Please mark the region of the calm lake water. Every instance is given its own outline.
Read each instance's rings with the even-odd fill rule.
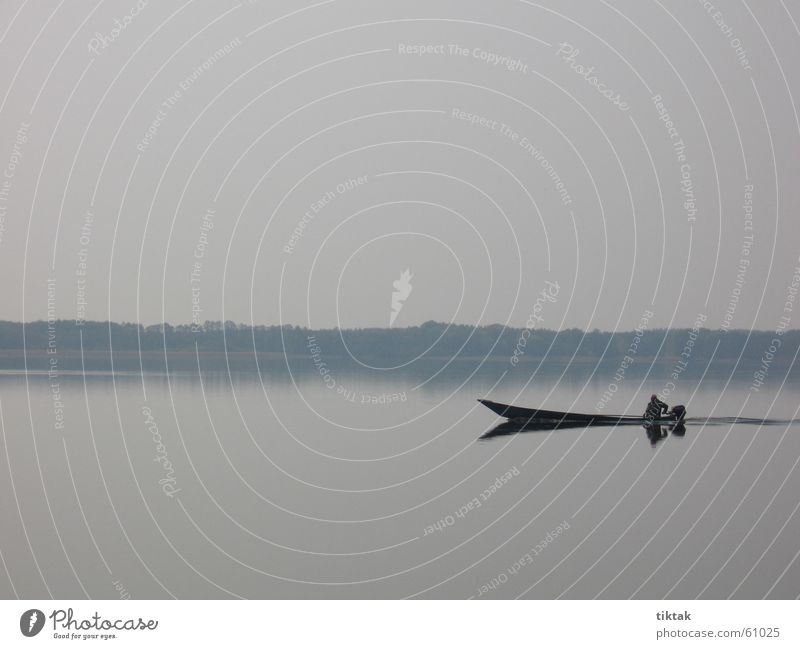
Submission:
[[[500,420],[476,402],[477,397],[555,409],[593,411],[613,377],[547,377],[530,382],[516,377],[422,379],[396,372],[339,371],[329,368],[328,379],[315,370],[301,375],[212,372],[169,375],[148,374],[28,375],[10,372],[0,375],[1,428],[0,495],[2,502],[0,596],[29,598],[407,598],[763,598],[796,598],[800,592],[800,470],[800,426],[787,421],[763,425],[689,422],[684,436],[669,435],[654,446],[640,427],[571,429],[478,439]],[[681,382],[667,401],[687,404],[690,416],[738,416],[790,420],[798,416],[800,385],[779,382],[752,392],[750,384],[705,378],[702,382]],[[650,393],[664,389],[663,382],[623,381],[604,410],[614,413],[640,413]]]

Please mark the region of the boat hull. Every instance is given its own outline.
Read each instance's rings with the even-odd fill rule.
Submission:
[[[500,403],[484,399],[478,399],[480,403],[499,415],[515,422],[526,423],[568,424],[599,425],[612,425],[629,424],[633,425],[662,424],[676,423],[678,420],[677,416],[662,417],[650,420],[643,417],[618,415],[607,415],[575,413],[527,408]]]

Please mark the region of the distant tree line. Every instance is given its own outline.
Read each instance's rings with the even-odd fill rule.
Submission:
[[[770,362],[791,362],[800,346],[800,330],[788,330],[780,336],[768,331],[665,329],[646,330],[637,342],[633,331],[616,332],[538,329],[527,331],[495,325],[475,327],[429,321],[417,327],[313,330],[295,326],[251,326],[230,322],[207,321],[201,326],[160,324],[148,326],[132,323],[85,322],[80,326],[70,319],[53,322],[49,332],[46,320],[27,323],[0,321],[0,350],[46,351],[52,340],[58,352],[81,349],[81,341],[86,352],[153,350],[217,352],[250,352],[307,355],[312,344],[318,346],[326,357],[347,357],[351,354],[360,359],[407,359],[422,355],[432,357],[509,357],[524,339],[522,359],[547,357],[587,359],[603,358],[616,363],[627,355],[638,359],[679,359],[689,351],[692,361],[724,360],[733,361],[740,357],[747,362],[758,363],[777,338],[780,343]]]

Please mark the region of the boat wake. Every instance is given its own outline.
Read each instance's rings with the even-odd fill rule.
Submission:
[[[686,424],[719,425],[742,424],[764,426],[778,426],[782,425],[786,426],[800,423],[800,420],[796,419],[751,418],[740,417],[691,417],[683,419]]]

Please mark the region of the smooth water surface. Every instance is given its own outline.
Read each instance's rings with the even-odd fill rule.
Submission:
[[[681,383],[668,400],[687,404],[690,416],[741,416],[781,420],[770,425],[689,423],[683,437],[671,434],[654,444],[640,427],[570,429],[478,439],[501,420],[475,402],[478,397],[561,410],[593,412],[609,380],[589,378],[526,381],[468,378],[423,382],[411,376],[390,379],[331,369],[327,379],[313,371],[304,375],[209,372],[199,375],[76,374],[53,377],[8,372],[0,376],[2,427],[0,482],[2,505],[0,592],[6,598],[225,598],[598,598],[796,598],[800,592],[800,471],[800,426],[788,422],[797,416],[799,388],[795,383],[754,391],[749,385],[705,378],[702,383]],[[639,413],[651,391],[663,390],[663,383],[620,385],[604,412]]]

